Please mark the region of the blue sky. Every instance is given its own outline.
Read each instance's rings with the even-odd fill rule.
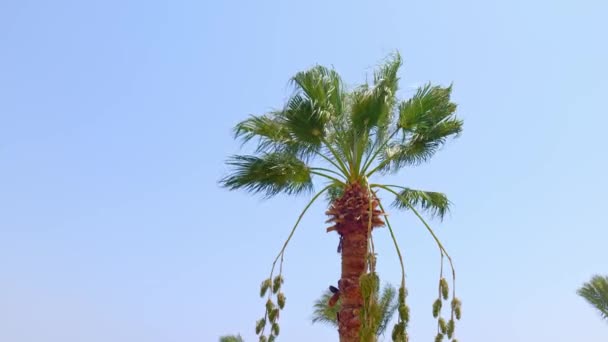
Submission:
[[[267,200],[218,188],[217,181],[225,173],[224,158],[240,149],[232,139],[231,126],[247,116],[279,107],[290,92],[288,77],[315,64],[333,65],[350,85],[361,83],[378,62],[395,50],[404,58],[400,96],[407,97],[422,83],[454,84],[453,98],[466,125],[462,137],[448,144],[430,164],[404,172],[393,180],[412,187],[446,192],[454,203],[452,214],[443,222],[432,222],[457,264],[459,297],[463,300],[463,318],[456,331],[461,341],[606,341],[608,326],[574,291],[594,273],[606,274],[608,165],[604,133],[608,123],[605,98],[608,92],[607,3],[599,0],[557,1],[316,1],[102,1],[22,1],[0,2],[0,340],[15,342],[174,342],[214,341],[223,334],[240,332],[248,341],[254,341],[253,323],[264,311],[257,289],[307,197]],[[338,335],[328,327],[310,325],[311,302],[340,276],[336,235],[325,234],[324,204],[318,204],[306,217],[286,255],[286,306],[282,319],[282,341],[330,341]],[[410,331],[413,341],[430,340],[435,334],[430,308],[435,295],[439,255],[422,226],[406,213],[390,212],[405,254],[412,315]],[[376,232],[380,276],[386,281],[399,282],[398,265],[385,229]]]

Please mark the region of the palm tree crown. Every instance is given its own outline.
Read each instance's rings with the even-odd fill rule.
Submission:
[[[365,84],[350,91],[346,90],[339,75],[333,70],[320,66],[296,74],[292,79],[295,90],[283,109],[258,116],[253,116],[235,125],[235,135],[245,143],[257,137],[257,147],[254,155],[235,155],[227,162],[233,170],[221,183],[230,189],[244,189],[271,197],[279,193],[296,194],[312,190],[314,175],[331,181],[331,191],[340,190],[350,183],[368,184],[368,180],[378,172],[396,172],[404,167],[416,165],[428,160],[445,142],[448,137],[457,135],[462,129],[462,121],[453,116],[457,106],[450,101],[451,87],[424,85],[408,101],[398,101],[396,97],[398,82],[397,72],[401,64],[401,56],[395,55],[375,72],[372,84]],[[449,202],[441,194],[401,189],[407,200],[441,216],[447,211]],[[397,203],[404,202],[397,198]]]
[[[276,262],[280,259],[282,265],[285,248],[304,213],[321,194],[326,193],[331,204],[328,214],[333,225],[327,231],[336,231],[344,242],[342,253],[342,277],[339,284],[342,295],[340,330],[341,342],[358,340],[355,330],[365,331],[366,302],[362,299],[366,292],[361,276],[368,270],[373,275],[375,260],[371,232],[373,228],[386,225],[390,231],[402,265],[402,282],[399,291],[399,322],[393,331],[393,340],[406,340],[405,332],[408,316],[405,304],[405,281],[403,262],[399,248],[378,193],[383,191],[390,196],[395,207],[412,211],[423,223],[437,243],[442,257],[449,256],[418,210],[443,219],[451,204],[443,193],[417,190],[401,185],[382,184],[375,179],[382,174],[395,173],[404,168],[426,162],[444,145],[448,138],[457,136],[462,130],[462,121],[455,116],[456,106],[450,99],[452,87],[426,85],[419,88],[409,100],[398,100],[397,95],[399,79],[398,72],[402,62],[400,54],[394,54],[378,67],[369,83],[348,89],[335,70],[320,66],[298,73],[291,79],[295,90],[281,109],[248,118],[236,125],[234,135],[244,143],[253,142],[255,147],[252,154],[231,156],[227,162],[230,168],[229,174],[221,180],[221,184],[231,190],[242,189],[268,197],[282,193],[292,195],[311,192],[320,180],[325,183],[305,208],[273,264],[270,278],[262,283],[262,297],[270,290],[265,316],[256,326],[257,333],[262,334],[268,321],[272,325],[269,340],[278,335],[278,311],[283,305],[276,306],[272,296],[284,296],[280,290],[281,274],[273,281],[272,276]],[[369,289],[377,287],[377,278],[371,275]],[[451,331],[439,328],[440,333],[452,338],[453,326]],[[375,327],[368,327],[368,335],[375,334]],[[373,297],[374,291],[366,291]],[[361,311],[362,319],[356,313]]]

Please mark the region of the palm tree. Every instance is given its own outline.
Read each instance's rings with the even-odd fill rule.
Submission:
[[[386,284],[379,296],[379,301],[378,305],[380,309],[376,313],[376,317],[372,318],[379,323],[377,325],[376,336],[383,335],[388,326],[389,322],[398,308],[398,303],[396,299],[397,291],[393,286]],[[337,316],[341,307],[341,301],[339,300],[332,305],[332,299],[335,295],[331,290],[326,290],[319,299],[315,301],[312,323],[324,323],[337,328],[338,326]]]
[[[591,281],[584,283],[582,287],[576,292],[600,312],[601,317],[606,320],[608,320],[608,277],[604,277],[597,275],[592,277]]]
[[[450,99],[452,87],[426,85],[419,88],[412,98],[401,102],[396,96],[399,78],[397,74],[402,62],[399,55],[395,54],[386,60],[374,73],[372,82],[348,90],[335,70],[320,65],[296,74],[292,79],[295,90],[282,109],[247,118],[235,126],[235,136],[245,142],[256,142],[253,154],[232,156],[227,162],[231,170],[221,181],[222,185],[231,190],[241,189],[271,197],[281,193],[291,195],[310,193],[319,180],[326,182],[304,208],[273,264],[269,278],[262,283],[261,296],[268,295],[264,317],[257,322],[256,331],[263,341],[266,327],[270,326],[269,341],[279,334],[278,315],[285,302],[285,295],[281,292],[283,257],[285,249],[304,214],[322,194],[327,193],[329,199],[328,222],[332,224],[326,231],[338,233],[342,265],[338,287],[340,292],[339,333],[341,342],[366,341],[373,340],[376,330],[369,317],[377,302],[373,293],[378,284],[375,268],[376,256],[371,232],[375,228],[387,225],[401,263],[402,280],[399,292],[399,320],[393,331],[393,340],[405,341],[408,310],[405,304],[405,277],[402,257],[392,229],[379,196],[381,191],[392,198],[395,207],[412,211],[422,222],[436,241],[442,257],[449,256],[419,211],[425,211],[432,216],[442,217],[448,211],[450,202],[443,193],[415,190],[405,186],[379,183],[376,178],[382,174],[395,173],[408,166],[415,166],[427,161],[443,146],[447,139],[458,135],[462,129],[462,121],[454,116],[456,106]],[[276,263],[280,260],[279,275],[273,279]]]

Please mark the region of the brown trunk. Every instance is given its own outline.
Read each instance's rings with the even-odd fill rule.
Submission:
[[[359,334],[361,327],[360,311],[363,305],[363,300],[360,285],[360,277],[366,272],[368,252],[368,242],[370,195],[367,189],[355,183],[347,186],[343,195],[333,203],[327,214],[331,216],[329,222],[336,223],[327,231],[337,231],[342,239],[342,272],[339,284],[341,307],[338,318],[340,342],[360,342]],[[380,218],[381,212],[377,209],[378,203],[375,198],[372,202],[373,213],[372,220],[372,227],[382,226],[383,222]]]

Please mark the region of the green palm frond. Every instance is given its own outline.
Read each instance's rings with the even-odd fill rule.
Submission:
[[[378,327],[377,335],[383,335],[387,328],[398,307],[398,303],[396,299],[397,293],[396,289],[392,285],[387,284],[383,289],[379,300],[380,312],[381,312],[380,323]]]
[[[244,342],[243,338],[239,335],[230,335],[226,336],[220,337],[220,342]]]
[[[396,172],[405,166],[415,166],[428,160],[443,146],[449,137],[456,137],[462,130],[462,121],[454,116],[456,105],[450,101],[451,86],[446,88],[428,85],[420,88],[412,98],[401,103],[398,107],[398,116],[395,129],[388,139],[381,135],[377,137],[380,141],[373,144],[381,147],[373,155],[378,155],[378,164],[372,171],[368,172],[368,176],[377,171],[388,172]]]
[[[220,181],[222,185],[232,190],[237,189],[245,189],[252,192],[261,192],[268,196],[272,196],[282,192],[289,194],[296,194],[312,190],[311,172],[307,165],[292,154],[276,152],[277,153],[266,153],[259,157],[248,155],[237,155],[228,160],[227,164],[232,167],[233,171],[230,175],[224,178]]]
[[[331,203],[342,196],[344,192],[343,185],[339,183],[334,182],[330,188],[328,190],[326,196],[328,204],[329,203]]]
[[[400,196],[395,199],[393,205],[398,208],[408,210],[410,206],[417,207],[428,213],[432,216],[436,216],[443,219],[444,215],[449,211],[450,203],[445,194],[437,192],[424,191],[400,187],[402,189],[399,193]]]
[[[344,97],[342,81],[338,73],[334,70],[326,68],[322,66],[316,66],[308,70],[298,73],[291,79],[296,88],[297,94],[302,95],[312,103],[315,110],[319,114],[328,118],[342,115]]]
[[[314,302],[313,308],[313,312],[312,323],[323,323],[335,327],[338,325],[337,318],[337,314],[340,310],[340,300],[338,300],[337,304],[332,307],[329,306],[328,303],[333,294],[328,290],[326,290],[319,299]]]
[[[450,99],[452,86],[445,88],[428,84],[419,89],[415,95],[409,100],[402,103],[399,107],[399,115],[398,126],[404,131],[404,140],[427,144],[436,149],[445,143],[446,138],[459,134],[462,130],[462,121],[458,119],[454,116],[457,106]]]
[[[583,298],[590,304],[598,310],[600,314],[603,319],[608,320],[608,277],[603,277],[598,275],[594,275],[591,280],[583,285],[577,292]]]
[[[374,318],[377,321],[376,336],[382,335],[386,330],[397,309],[398,305],[396,298],[397,292],[395,288],[387,283],[379,294],[379,308],[377,317]],[[338,324],[337,319],[337,313],[340,311],[341,303],[340,299],[335,306],[331,307],[327,304],[333,294],[327,290],[314,302],[313,309],[312,323],[323,323],[337,328]]]
[[[244,144],[258,137],[255,153],[262,153],[281,152],[293,154],[299,158],[306,160],[319,148],[319,140],[311,143],[310,139],[304,140],[292,132],[290,126],[295,126],[302,130],[304,126],[287,120],[284,116],[284,112],[274,112],[259,116],[252,116],[236,125],[234,130],[235,132],[235,137],[241,139],[242,143]]]
[[[384,165],[383,166],[382,171],[389,171],[396,172],[406,165],[418,165],[430,159],[440,146],[439,142],[433,141],[411,140],[405,143],[395,142],[389,144],[381,158]]]
[[[391,118],[391,112],[395,102],[399,79],[397,73],[402,62],[399,54],[396,54],[377,70],[374,75],[374,83],[371,87],[366,85],[354,91],[352,99],[352,120],[354,128],[358,133],[363,133],[367,130],[376,127],[386,128]]]
[[[290,144],[293,140],[290,136],[284,121],[281,120],[275,112],[260,116],[252,116],[236,125],[234,130],[236,138],[240,138],[242,140],[243,144],[248,142],[255,137],[259,138],[258,146],[256,150],[261,152],[268,149],[277,148]]]
[[[296,94],[289,100],[285,109],[281,114],[289,131],[295,140],[317,147],[321,144],[322,140],[326,134],[325,131],[327,122],[329,121],[330,117],[316,106],[315,102],[300,94]]]
[[[398,125],[407,132],[416,133],[422,133],[453,114],[457,106],[450,101],[452,86],[444,88],[439,86],[431,86],[431,83],[419,88],[414,96],[410,99],[401,103],[399,107],[399,120]]]
[[[417,165],[430,159],[443,145],[449,137],[458,135],[462,130],[462,121],[454,116],[456,105],[450,101],[451,87],[444,88],[428,84],[418,89],[417,93],[410,99],[401,103],[398,110],[399,114],[397,125],[401,133],[401,138],[389,143],[382,157],[382,171],[396,171],[406,165]]]

